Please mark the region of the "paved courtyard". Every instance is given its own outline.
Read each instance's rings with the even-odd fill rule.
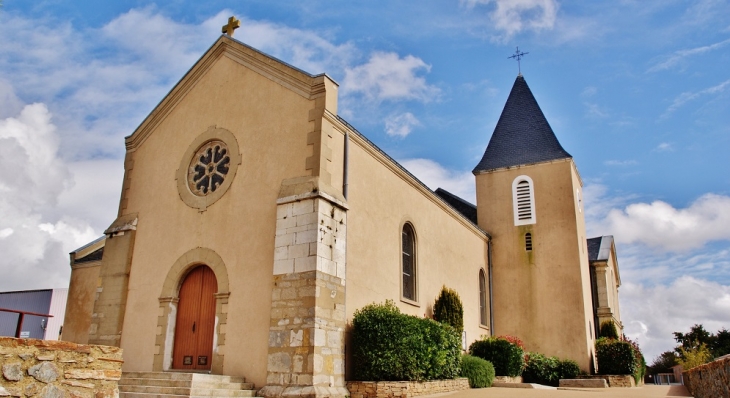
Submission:
[[[539,398],[610,398],[669,397],[691,397],[684,386],[678,385],[668,386],[646,385],[641,387],[631,388],[580,389],[573,389],[567,390],[547,388],[534,389],[516,388],[496,388],[474,389],[458,392],[429,395],[428,398],[446,397],[451,398],[512,398],[516,397]]]

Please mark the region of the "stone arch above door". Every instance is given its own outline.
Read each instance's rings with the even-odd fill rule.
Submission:
[[[166,371],[171,369],[175,327],[179,288],[186,275],[195,267],[201,265],[206,265],[213,271],[217,279],[218,291],[216,295],[216,320],[211,373],[222,375],[225,343],[225,334],[227,321],[229,290],[229,282],[227,269],[222,259],[215,251],[205,248],[195,248],[180,256],[170,269],[164,281],[159,301],[157,332],[153,365],[153,371]]]

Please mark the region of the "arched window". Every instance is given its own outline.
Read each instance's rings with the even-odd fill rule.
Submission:
[[[516,178],[513,182],[513,199],[514,219],[515,225],[526,225],[536,223],[534,196],[533,183],[532,179],[529,177],[524,175]]]
[[[525,250],[528,251],[532,251],[533,246],[532,235],[531,233],[526,233],[525,236]]]
[[[479,303],[480,325],[488,325],[487,314],[487,292],[486,277],[485,273],[482,268],[479,272]]]
[[[412,226],[408,222],[403,226],[402,233],[402,294],[403,298],[414,301],[417,301],[416,282],[416,274],[417,270],[415,254],[415,234]]]

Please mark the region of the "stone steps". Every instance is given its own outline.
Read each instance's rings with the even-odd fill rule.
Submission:
[[[205,398],[216,397],[235,398],[254,397],[256,392],[252,383],[246,383],[244,378],[240,377],[197,373],[169,372],[124,372],[119,383],[120,398],[167,398],[198,397]]]

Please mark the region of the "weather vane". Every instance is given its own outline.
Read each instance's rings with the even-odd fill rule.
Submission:
[[[529,54],[529,52],[520,52],[518,45],[516,48],[516,53],[511,56],[507,58],[510,59],[516,59],[518,63],[518,70],[520,76],[521,74],[521,67],[520,62],[521,58],[525,55]]]

